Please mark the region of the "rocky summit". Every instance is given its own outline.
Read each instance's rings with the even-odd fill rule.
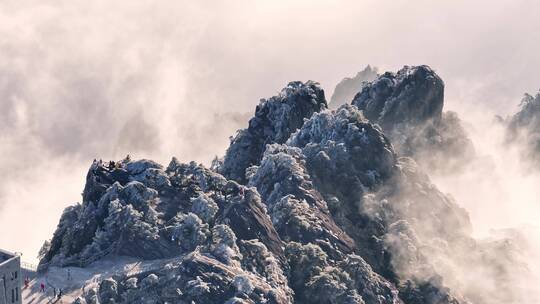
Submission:
[[[126,272],[101,282],[98,288],[87,291],[77,303],[287,303],[448,304],[469,303],[468,289],[445,278],[447,266],[466,268],[491,256],[486,246],[472,239],[468,215],[451,198],[439,191],[415,160],[424,161],[416,148],[433,147],[443,149],[469,142],[455,114],[443,113],[443,82],[430,67],[404,67],[397,73],[386,73],[364,86],[351,103],[329,111],[323,91],[316,82],[292,82],[276,96],[261,101],[247,127],[236,135],[222,160],[216,161],[211,169],[195,163],[181,163],[175,158],[165,167],[150,160],[94,161],[88,172],[82,202],[65,210],[51,241],[44,250],[41,267],[60,266],[84,267],[107,256],[128,256],[143,260],[168,259],[166,265],[136,274]],[[456,262],[451,248],[465,248],[468,253]],[[507,266],[493,263],[493,274]],[[486,299],[476,297],[477,304]]]
[[[370,121],[380,125],[399,153],[404,156],[411,156],[426,170],[452,171],[460,168],[467,164],[474,156],[474,148],[472,142],[466,134],[456,113],[452,112],[443,112],[444,102],[444,82],[429,66],[420,66],[412,67],[406,66],[396,73],[386,72],[373,81],[365,84],[359,93],[354,97],[352,104],[358,107]]]
[[[254,116],[249,122],[248,129],[240,130],[232,140],[219,171],[227,178],[245,183],[245,170],[249,167],[259,163],[261,159],[267,144],[276,143],[283,143],[304,123],[304,119],[308,118],[314,113],[327,108],[324,92],[318,83],[310,81],[303,83],[298,81],[289,83],[278,95],[268,99],[263,99],[257,107]]]

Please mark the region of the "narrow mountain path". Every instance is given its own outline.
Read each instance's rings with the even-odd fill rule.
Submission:
[[[98,286],[100,282],[117,274],[125,274],[132,275],[158,268],[164,264],[175,259],[167,259],[143,261],[128,257],[111,257],[93,263],[85,268],[75,267],[49,267],[46,272],[37,274],[35,278],[31,280],[28,288],[22,290],[22,295],[23,303],[27,304],[48,303],[72,303],[75,299],[83,294],[83,288],[87,291]],[[63,295],[62,299],[58,302],[54,297],[54,287],[57,293],[62,289]],[[40,292],[40,284],[45,283],[45,292]],[[68,279],[68,269],[70,273],[70,277]]]

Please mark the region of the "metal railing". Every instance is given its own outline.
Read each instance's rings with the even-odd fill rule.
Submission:
[[[21,268],[24,270],[28,271],[37,272],[38,266],[34,264],[22,261],[21,262]]]

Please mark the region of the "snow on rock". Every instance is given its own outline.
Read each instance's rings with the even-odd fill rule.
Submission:
[[[443,112],[444,98],[444,82],[429,66],[406,66],[396,73],[386,72],[373,81],[364,85],[357,95],[353,99],[352,104],[358,107],[371,122],[379,124],[390,139],[400,155],[413,157],[420,165],[429,170],[449,171],[461,168],[475,156],[474,147],[462,126],[457,114],[452,112]],[[445,159],[444,166],[440,164],[440,159]]]
[[[220,208],[218,206],[212,198],[204,194],[200,194],[197,198],[192,199],[192,207],[191,211],[196,214],[204,221],[208,223],[212,221]]]
[[[239,265],[240,261],[242,257],[236,244],[237,239],[235,234],[229,226],[225,225],[217,225],[213,228],[212,235],[212,243],[210,246],[210,251],[213,255],[215,257],[222,262],[229,265]]]
[[[163,167],[159,164],[151,160],[143,159],[135,161],[129,162],[125,165],[125,168],[129,174],[134,176],[143,173],[149,169],[163,169]]]
[[[432,119],[440,119],[443,107],[444,91],[444,84],[441,78],[430,68],[426,66],[420,66],[412,67],[407,66],[395,73],[386,72],[374,81],[366,85],[355,97],[352,103],[361,109],[369,120],[377,122],[385,129],[396,124],[407,122],[414,124],[420,123]]]
[[[326,203],[319,192],[315,189],[305,166],[305,161],[299,149],[281,145],[270,145],[267,150],[259,168],[250,180],[250,184],[258,188],[268,205],[273,224],[281,237],[288,241],[325,242],[337,254],[343,252],[351,252],[354,246],[352,239],[331,219]]]
[[[179,259],[174,265],[155,270],[152,274],[140,274],[135,277],[144,277],[141,283],[136,287],[129,283],[133,281],[134,276],[126,276],[118,278],[118,296],[113,300],[123,303],[156,303],[164,301],[175,303],[213,303],[223,303],[228,299],[234,297],[253,303],[291,303],[292,295],[286,284],[285,280],[275,284],[268,283],[266,279],[255,273],[246,271],[236,265],[231,265],[223,263],[211,256],[197,250]]]
[[[188,252],[192,251],[200,245],[205,244],[210,232],[207,224],[206,224],[195,214],[190,212],[189,214],[180,213],[172,219],[170,221],[172,227],[170,228],[171,232],[171,241],[177,243],[179,247],[181,247],[183,251]]]
[[[306,157],[310,168],[316,175],[318,179],[326,179],[319,182],[325,184],[337,179],[345,179],[342,183],[346,185],[349,178],[359,179],[362,184],[369,186],[373,186],[381,180],[390,176],[394,169],[396,156],[389,141],[380,130],[365,119],[360,111],[351,105],[344,105],[336,110],[318,113],[290,138],[287,144],[301,148],[303,153]]]
[[[438,233],[436,235],[421,231],[423,241],[441,237],[447,240],[458,238],[466,239],[468,231],[455,228],[468,226],[468,217],[464,212],[435,188],[416,166],[412,160],[398,158],[390,142],[378,127],[369,122],[355,106],[345,105],[335,110],[316,113],[283,145],[269,145],[259,166],[251,168],[249,185],[257,187],[266,202],[275,227],[285,241],[301,244],[322,259],[328,259],[333,262],[324,268],[330,271],[314,274],[304,273],[298,285],[291,286],[298,297],[306,292],[305,302],[313,302],[328,296],[353,303],[379,303],[374,300],[381,297],[399,303],[397,295],[402,283],[415,279],[422,283],[429,282],[427,277],[416,277],[411,274],[400,276],[404,272],[400,265],[404,262],[397,248],[390,246],[394,230],[390,229],[396,221],[429,221]],[[371,299],[347,278],[345,264],[351,253],[369,267],[363,275],[369,277],[378,274],[382,285],[392,286],[391,282],[398,285],[384,295],[376,287]],[[449,299],[455,299],[441,284],[433,288]],[[418,259],[411,262],[416,267],[430,265],[430,260]],[[314,291],[323,287],[317,284],[325,284],[325,290],[331,287],[333,292],[321,295]],[[410,291],[402,288],[400,292],[419,293],[424,300],[428,297],[412,287]],[[409,241],[411,247],[421,247],[419,239]],[[436,269],[430,268],[430,275],[436,276]],[[428,209],[433,211],[428,214],[419,211]],[[419,230],[424,227],[419,224],[413,227]],[[422,257],[423,252],[418,251],[413,253]],[[401,199],[409,198],[405,205]],[[300,269],[291,275],[299,275]],[[287,256],[290,264],[293,257]]]
[[[402,303],[398,296],[398,290],[384,279],[372,271],[370,267],[359,256],[349,255],[338,262],[331,260],[319,246],[312,244],[302,245],[298,243],[292,242],[287,245],[287,254],[289,258],[291,270],[291,285],[296,292],[296,296],[300,303],[366,303],[371,304],[376,303],[380,304],[387,303]]]
[[[89,171],[85,193],[82,203],[66,209],[51,241],[51,245],[39,264],[43,267],[70,266],[85,267],[106,257],[127,256],[148,260],[177,257],[180,264],[174,264],[146,273],[132,275],[128,272],[122,272],[101,282],[94,292],[89,291],[83,300],[89,303],[154,303],[159,299],[188,303],[205,299],[204,303],[219,303],[234,296],[254,302],[289,303],[293,297],[282,269],[285,262],[283,256],[283,244],[274,228],[258,193],[194,163],[183,164],[173,159],[167,169],[150,161],[135,161],[127,160],[115,162],[115,166],[97,161],[93,163]],[[218,280],[210,284],[209,278],[217,276]],[[250,256],[251,260],[244,260],[242,252]],[[269,269],[259,269],[254,265],[263,265]],[[128,175],[113,175],[118,170]],[[195,273],[193,269],[198,269],[198,275],[187,276]],[[220,283],[223,287],[208,287]]]
[[[520,144],[521,150],[521,157],[524,162],[531,164],[536,168],[540,163],[540,93],[538,93],[534,96],[526,93],[520,104],[520,110],[506,121],[507,125],[506,138],[506,143],[516,143]]]
[[[308,118],[314,113],[326,108],[327,104],[325,99],[324,92],[318,83],[311,81],[305,83],[297,81],[289,83],[277,96],[261,100],[255,111],[255,115],[250,121],[247,129],[240,130],[232,140],[231,144],[227,151],[219,171],[227,178],[243,183],[246,181],[245,172],[248,167],[259,163],[267,144],[274,143],[284,143],[292,133],[302,126],[304,119]]]
[[[465,137],[450,143],[459,121],[449,113],[442,113],[443,82],[429,67],[403,68],[398,74],[386,73],[362,89],[351,105],[343,105],[331,111],[327,110],[322,89],[314,82],[292,82],[277,96],[261,101],[248,127],[234,138],[222,163],[216,161],[212,170],[193,162],[181,163],[174,157],[166,168],[152,161],[126,159],[116,162],[95,161],[90,167],[81,203],[66,209],[40,263],[43,269],[69,266],[88,267],[107,258],[126,256],[155,266],[120,271],[89,288],[79,301],[90,303],[278,303],[465,304],[467,293],[458,282],[441,278],[452,267],[468,267],[489,259],[489,247],[472,239],[468,215],[450,198],[437,189],[412,158],[403,155],[418,157],[419,150],[407,151],[407,144],[426,145],[446,149]],[[455,262],[451,248],[466,248],[468,255]],[[513,261],[493,266],[492,272],[510,267]],[[155,259],[166,259],[166,263],[153,264]]]

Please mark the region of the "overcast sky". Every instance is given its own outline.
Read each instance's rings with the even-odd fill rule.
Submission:
[[[505,116],[515,112],[523,92],[535,93],[540,87],[540,18],[540,6],[536,0],[476,1],[465,0],[281,1],[122,1],[45,1],[5,0],[0,5],[0,171],[0,247],[25,253],[26,260],[33,260],[43,240],[51,237],[63,208],[80,200],[86,171],[94,158],[119,158],[131,153],[134,158],[152,158],[165,163],[174,155],[185,161],[207,162],[216,155],[222,155],[234,130],[244,125],[260,98],[272,96],[291,80],[315,80],[321,82],[329,99],[336,83],[344,77],[354,75],[368,64],[394,71],[405,65],[429,64],[446,81],[446,108],[456,111],[473,126],[479,111],[487,117],[497,114]]]

